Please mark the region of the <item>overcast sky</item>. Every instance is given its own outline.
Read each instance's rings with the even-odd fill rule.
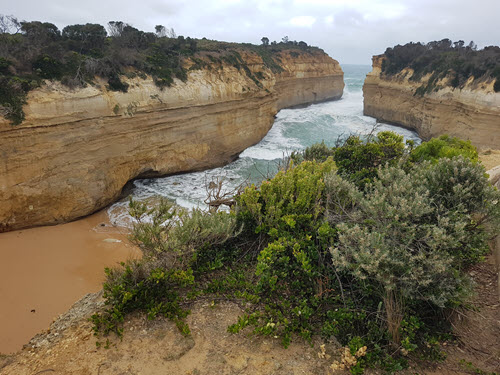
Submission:
[[[204,0],[0,0],[0,14],[14,15],[23,20],[37,20],[55,23],[61,29],[68,24],[87,23],[99,23],[105,26],[110,19],[123,21],[145,31],[154,31],[154,26],[158,24],[174,28],[178,35],[238,42],[259,43],[262,36],[279,41],[285,34],[291,40],[303,41],[320,47],[341,63],[370,64],[372,55],[383,53],[386,47],[413,41],[428,41],[449,38],[455,41],[461,39],[467,42],[473,40],[480,46],[500,44],[500,0]]]

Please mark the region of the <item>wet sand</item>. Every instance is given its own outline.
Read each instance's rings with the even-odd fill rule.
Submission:
[[[0,233],[0,353],[7,354],[21,349],[34,335],[47,328],[54,318],[65,311],[75,302],[86,294],[100,290],[104,279],[104,269],[127,259],[140,256],[140,251],[128,243],[126,230],[110,226],[106,212],[102,211],[84,219],[61,225],[35,228],[5,233]]]

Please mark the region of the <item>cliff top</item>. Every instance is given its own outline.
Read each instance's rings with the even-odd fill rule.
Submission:
[[[388,76],[393,76],[411,71],[410,80],[416,82],[424,82],[416,91],[416,95],[422,95],[438,88],[438,85],[445,85],[460,89],[473,82],[488,82],[495,81],[493,88],[495,92],[500,92],[500,47],[494,46],[489,46],[479,50],[472,40],[466,47],[463,41],[453,42],[449,39],[442,40],[430,42],[426,44],[410,42],[404,45],[398,45],[392,48],[387,48],[383,55],[374,57],[380,62],[381,74]]]
[[[276,73],[283,71],[281,57],[285,52],[295,58],[302,54],[319,55],[325,54],[320,48],[308,46],[305,42],[290,41],[286,36],[281,42],[270,42],[268,38],[262,38],[262,45],[221,42],[204,38],[198,39],[176,35],[173,29],[168,29],[160,25],[156,26],[155,32],[144,32],[122,22],[114,21],[108,23],[108,29],[98,24],[73,25],[65,26],[61,32],[54,24],[39,21],[21,22],[14,18],[0,15],[3,21],[0,31],[0,114],[16,125],[24,120],[23,105],[26,101],[26,94],[31,90],[41,85],[45,79],[58,81],[71,88],[85,87],[93,84],[96,77],[100,77],[107,81],[109,90],[127,92],[128,85],[123,76],[130,78],[152,76],[156,85],[163,88],[171,85],[176,78],[186,82],[189,70],[215,67],[220,68],[224,63],[245,71],[248,76],[258,84],[260,78],[258,73],[252,73],[240,53],[248,52],[259,55],[266,67]]]

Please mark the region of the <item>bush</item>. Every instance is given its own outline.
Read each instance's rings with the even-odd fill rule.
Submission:
[[[4,76],[0,74],[0,114],[4,116],[6,119],[10,120],[12,125],[18,125],[24,120],[25,116],[23,110],[23,106],[26,102],[26,96],[28,91],[32,88],[37,86],[38,82],[14,77]]]
[[[132,242],[140,248],[145,256],[141,259],[122,263],[120,268],[106,269],[106,281],[103,286],[105,302],[107,307],[103,313],[95,314],[92,318],[96,335],[114,332],[121,335],[121,324],[125,315],[130,312],[138,310],[145,311],[149,319],[162,315],[174,321],[183,334],[189,334],[189,328],[183,320],[190,312],[179,304],[185,297],[183,290],[194,285],[195,281],[193,268],[198,256],[208,258],[203,251],[221,244],[239,233],[236,229],[236,218],[228,213],[220,213],[213,215],[195,209],[190,213],[176,207],[167,200],[160,200],[156,206],[151,208],[145,204],[130,200],[129,207],[130,214],[136,221],[131,237]]]
[[[192,252],[206,244],[219,245],[239,234],[240,230],[237,229],[236,219],[234,215],[223,212],[211,213],[196,209],[188,212],[165,199],[161,199],[158,204],[150,208],[146,204],[130,200],[129,205],[130,215],[136,220],[131,239],[147,256],[163,256],[167,253],[176,251],[185,253]]]
[[[113,91],[116,91],[127,92],[128,90],[129,85],[126,83],[121,81],[120,77],[116,74],[113,74],[108,80],[108,88]]]
[[[437,160],[408,159],[401,137],[382,132],[376,139],[365,141],[355,138],[332,150],[323,145],[313,148],[312,159],[297,164],[293,162],[258,188],[252,185],[236,198],[236,210],[230,213],[195,210],[188,212],[162,200],[154,209],[131,200],[130,213],[137,220],[132,237],[144,254],[143,260],[125,263],[121,268],[107,271],[107,280],[104,286],[107,310],[93,317],[96,333],[120,332],[124,314],[134,310],[143,310],[152,318],[161,313],[176,322],[183,333],[190,332],[184,322],[188,302],[200,296],[217,296],[244,302],[248,308],[228,330],[234,333],[251,327],[254,333],[281,338],[285,347],[297,335],[310,341],[316,333],[326,338],[334,336],[345,346],[344,355],[352,373],[362,373],[366,366],[377,366],[388,371],[402,370],[407,364],[406,355],[413,351],[438,358],[436,332],[448,332],[445,310],[459,308],[465,304],[471,292],[470,280],[464,271],[482,259],[487,250],[487,239],[498,232],[500,224],[500,193],[487,182],[482,165],[462,156],[439,157],[450,153],[437,152]],[[331,151],[336,156],[339,149],[344,168],[341,174],[331,156],[322,162],[315,161]],[[352,177],[364,169],[370,180]],[[356,163],[348,164],[348,154],[358,158]],[[462,145],[461,141],[453,140],[452,144]]]
[[[382,74],[395,75],[406,69],[413,70],[410,80],[419,81],[427,74],[432,75],[427,84],[420,86],[416,93],[418,95],[423,95],[437,88],[436,84],[438,80],[448,77],[448,84],[455,88],[462,88],[472,76],[474,80],[487,81],[496,78],[498,83],[500,67],[500,48],[496,46],[489,46],[477,51],[477,47],[472,41],[468,46],[464,46],[464,41],[453,42],[448,39],[430,42],[426,44],[412,42],[404,45],[398,45],[385,51],[382,66]],[[494,90],[498,91],[495,83]],[[442,81],[444,85],[446,81]]]
[[[291,156],[292,160],[297,164],[305,160],[308,161],[313,161],[322,162],[326,161],[328,157],[333,157],[334,153],[333,149],[327,146],[324,142],[314,144],[308,147],[302,152],[293,152]]]
[[[402,136],[390,131],[384,131],[364,141],[358,136],[351,136],[340,146],[335,148],[334,155],[334,159],[338,168],[338,173],[342,176],[352,181],[361,186],[373,180],[377,173],[377,168],[386,164],[394,165],[405,154],[405,146]]]
[[[189,334],[189,327],[182,321],[190,312],[181,307],[181,289],[194,284],[194,278],[191,269],[181,269],[170,266],[151,268],[151,264],[139,261],[130,261],[122,264],[122,269],[106,269],[107,279],[103,286],[106,309],[103,313],[94,314],[91,318],[94,324],[94,331],[96,335],[114,332],[121,336],[123,332],[121,326],[126,314],[138,310],[145,311],[149,319],[153,319],[158,315],[162,315],[175,322],[183,334]]]
[[[33,63],[33,68],[37,73],[41,77],[47,79],[53,79],[60,80],[63,74],[63,64],[49,56],[43,55],[37,58]]]
[[[426,163],[417,165],[408,172],[399,166],[378,169],[377,179],[367,187],[366,193],[348,214],[349,220],[336,225],[339,235],[339,241],[331,250],[334,266],[352,275],[358,282],[369,284],[384,302],[389,331],[395,344],[400,342],[400,324],[405,315],[404,306],[411,302],[424,301],[438,308],[452,307],[464,302],[470,292],[467,278],[461,273],[463,267],[478,262],[487,250],[485,230],[477,224],[498,209],[498,194],[488,184],[482,167],[472,164],[469,160],[460,157],[452,159],[442,159],[433,165]],[[327,192],[333,196],[360,197],[359,192],[352,187],[353,191],[338,190]],[[345,210],[346,205],[334,204],[339,209]]]
[[[478,162],[478,154],[476,148],[472,145],[470,141],[464,141],[457,138],[446,135],[443,135],[438,138],[434,138],[427,142],[425,142],[415,148],[411,153],[411,157],[412,161],[417,162],[428,160],[435,162],[441,158],[452,158],[460,155],[474,162]]]
[[[323,163],[319,163],[308,161],[302,163],[286,172],[281,170],[273,179],[263,182],[259,190],[254,186],[247,188],[238,200],[240,215],[249,214],[256,224],[256,233],[264,233],[273,238],[278,238],[284,233],[302,233],[315,227],[323,211],[323,195],[324,183],[323,178],[326,173],[335,169],[335,163],[330,159]]]

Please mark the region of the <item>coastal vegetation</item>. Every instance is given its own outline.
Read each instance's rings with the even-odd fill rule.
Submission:
[[[500,92],[500,46],[488,46],[478,51],[476,44],[472,41],[467,45],[461,40],[453,43],[449,38],[443,40],[430,42],[426,44],[412,42],[386,49],[382,66],[382,73],[389,76],[395,75],[406,69],[411,69],[413,72],[409,80],[419,82],[426,74],[431,76],[417,90],[415,95],[423,95],[439,88],[438,81],[443,85],[442,80],[446,78],[446,84],[454,88],[463,88],[470,78],[477,82],[486,81],[494,81],[494,92]]]
[[[449,316],[468,307],[473,288],[466,271],[488,253],[487,240],[498,231],[500,223],[500,193],[489,184],[484,169],[477,160],[477,151],[467,142],[445,136],[416,146],[393,132],[381,132],[364,138],[352,136],[331,148],[319,143],[289,157],[276,175],[263,181],[260,186],[250,185],[236,194],[230,211],[220,211],[214,206],[208,211],[182,209],[165,200],[154,206],[130,200],[130,215],[136,219],[131,239],[143,252],[143,259],[123,263],[121,267],[106,270],[107,279],[104,285],[105,309],[92,317],[95,334],[102,337],[113,332],[121,336],[125,315],[140,309],[151,319],[162,314],[175,322],[184,335],[191,334],[186,321],[190,304],[198,300],[210,301],[233,300],[245,306],[246,311],[228,328],[229,332],[251,331],[256,334],[280,338],[285,348],[293,339],[311,340],[315,336],[336,340],[344,347],[342,356],[332,362],[332,369],[347,369],[354,374],[361,374],[367,368],[374,366],[390,373],[405,368],[410,360],[443,358],[439,342],[453,337]]]
[[[36,21],[27,22],[17,20],[15,17],[0,15],[0,113],[14,125],[22,123],[25,116],[23,109],[29,91],[41,85],[45,79],[58,81],[70,88],[77,88],[95,84],[98,77],[105,81],[109,90],[127,92],[128,84],[124,78],[144,78],[148,75],[153,78],[156,85],[162,88],[172,85],[175,78],[186,82],[189,70],[198,69],[222,69],[225,63],[245,72],[259,88],[264,76],[263,72],[252,72],[241,55],[243,51],[256,53],[261,57],[265,66],[274,72],[283,71],[278,53],[288,51],[296,56],[302,53],[312,53],[321,49],[309,46],[305,42],[287,41],[264,43],[260,45],[221,42],[205,39],[197,39],[176,35],[175,31],[158,24],[153,32],[145,32],[121,21],[110,21],[106,27],[98,24],[85,24],[69,25],[60,30],[52,23]]]

